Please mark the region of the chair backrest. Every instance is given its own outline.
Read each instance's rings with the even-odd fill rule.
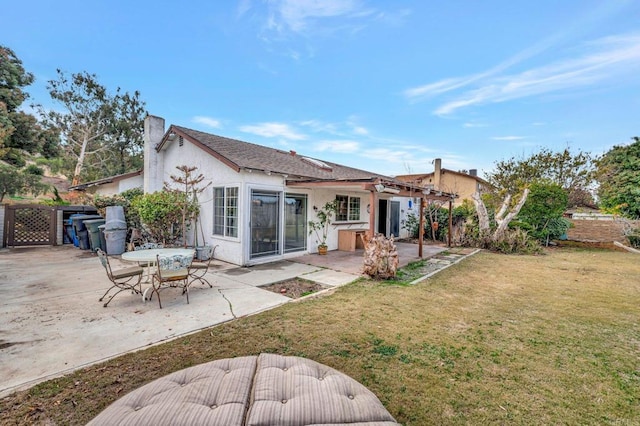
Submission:
[[[162,281],[163,277],[169,276],[174,279],[178,276],[187,276],[189,272],[189,268],[193,260],[193,254],[185,255],[175,254],[177,255],[157,255],[157,268],[159,277]]]
[[[144,250],[155,249],[159,249],[163,248],[163,244],[161,243],[144,243],[142,244],[134,247],[134,251]]]
[[[219,245],[214,246],[206,245],[203,251],[205,258],[204,260],[207,261],[212,260],[214,256],[215,251],[218,246]]]
[[[95,250],[101,263],[105,269],[110,279],[111,277],[111,269],[107,254],[101,249],[99,248]]]

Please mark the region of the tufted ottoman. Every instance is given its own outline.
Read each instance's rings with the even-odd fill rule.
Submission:
[[[160,378],[131,392],[113,403],[89,423],[89,425],[204,425],[299,426],[308,425],[321,426],[350,424],[361,426],[385,426],[398,425],[374,394],[355,380],[331,368],[308,359],[269,354],[218,360],[185,369]]]

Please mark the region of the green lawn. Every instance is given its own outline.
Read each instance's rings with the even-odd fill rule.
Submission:
[[[345,287],[330,296],[290,304],[82,370],[64,378],[52,380],[0,401],[0,424],[83,424],[123,394],[153,379],[179,369],[214,359],[270,352],[308,357],[344,372],[370,388],[399,422],[407,425],[452,424],[638,424],[640,416],[640,255],[619,252],[571,249],[554,249],[541,256],[506,256],[483,252],[467,259],[412,287],[364,280]]]

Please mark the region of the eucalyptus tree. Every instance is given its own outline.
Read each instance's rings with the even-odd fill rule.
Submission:
[[[133,158],[141,155],[143,144],[142,138],[145,110],[138,91],[131,94],[122,92],[118,86],[114,94],[109,93],[106,87],[99,83],[96,75],[85,72],[68,75],[58,69],[57,78],[48,82],[47,88],[52,99],[62,106],[62,111],[55,109],[46,109],[41,105],[37,105],[43,119],[49,126],[59,130],[62,137],[62,145],[66,153],[75,159],[73,174],[72,185],[77,185],[84,174],[93,178],[105,177],[110,174],[126,172]]]

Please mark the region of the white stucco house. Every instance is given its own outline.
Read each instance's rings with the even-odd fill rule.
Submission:
[[[327,242],[329,250],[350,250],[360,245],[357,233],[381,233],[402,238],[407,235],[400,223],[411,210],[417,214],[421,198],[426,197],[422,188],[390,177],[305,156],[293,151],[284,151],[172,125],[166,130],[164,118],[149,116],[145,119],[144,140],[144,169],[141,174],[119,179],[117,184],[129,187],[141,177],[144,193],[150,193],[162,190],[164,183],[170,181],[170,175],[178,173],[176,167],[184,165],[195,166],[205,177],[203,184],[211,183],[199,197],[201,208],[200,221],[206,244],[217,245],[216,258],[238,265],[252,265],[317,252],[316,236],[308,233],[308,221],[316,219],[316,210],[329,201],[338,200],[340,208],[330,228]],[[437,197],[451,197],[451,194],[442,194]]]

